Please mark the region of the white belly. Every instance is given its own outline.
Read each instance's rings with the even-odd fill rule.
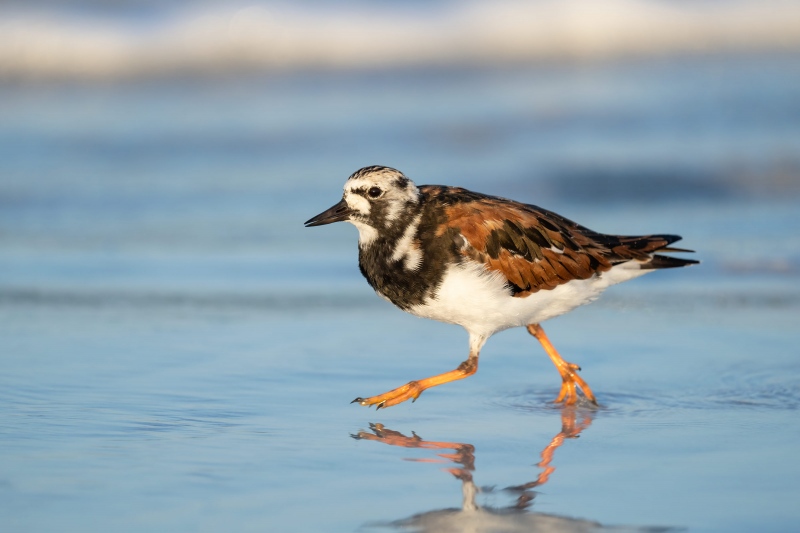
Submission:
[[[470,262],[449,267],[434,297],[424,303],[410,308],[409,312],[418,316],[461,325],[471,333],[488,336],[505,329],[536,323],[558,316],[595,299],[609,286],[652,271],[640,269],[638,263],[632,261],[614,267],[601,275],[585,280],[570,281],[551,290],[542,290],[525,297],[512,297],[504,278],[500,273],[487,271],[481,264]]]

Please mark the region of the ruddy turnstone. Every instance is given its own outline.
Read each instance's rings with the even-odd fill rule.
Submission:
[[[461,325],[469,332],[469,357],[454,370],[409,383],[385,393],[352,401],[368,406],[389,407],[417,397],[428,388],[470,376],[477,371],[480,350],[491,335],[508,328],[525,326],[530,334],[537,338],[561,375],[562,385],[555,402],[576,403],[579,388],[587,400],[596,404],[594,393],[578,374],[580,367],[561,358],[539,324],[596,299],[607,287],[659,269],[688,266],[698,262],[654,253],[691,251],[668,246],[681,238],[676,235],[617,236],[598,233],[540,207],[448,186],[426,185],[418,187],[399,170],[382,166],[368,166],[353,173],[346,182],[342,201],[304,223],[308,227],[343,221],[351,222],[359,231],[359,269],[377,294],[413,315]]]

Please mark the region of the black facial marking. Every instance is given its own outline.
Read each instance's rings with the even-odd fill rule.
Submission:
[[[405,310],[415,305],[421,304],[434,294],[442,280],[448,265],[460,262],[463,258],[459,250],[460,243],[464,243],[457,229],[452,228],[437,236],[437,228],[444,223],[444,214],[441,203],[430,197],[423,195],[418,203],[409,203],[396,222],[390,228],[382,229],[377,240],[367,247],[359,250],[359,267],[362,274],[375,291],[387,298],[398,307]],[[392,257],[398,241],[402,238],[408,226],[418,215],[420,219],[413,241],[423,252],[422,261],[415,271],[406,270],[403,261],[396,261]]]

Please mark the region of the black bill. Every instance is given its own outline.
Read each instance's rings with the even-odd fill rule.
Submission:
[[[336,222],[348,220],[349,216],[351,212],[349,207],[343,199],[338,203],[325,211],[310,219],[304,223],[306,227],[318,226]]]

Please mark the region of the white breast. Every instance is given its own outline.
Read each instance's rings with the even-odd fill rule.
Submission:
[[[408,311],[418,316],[461,325],[471,333],[488,336],[505,329],[536,323],[558,316],[595,299],[609,286],[644,274],[652,270],[641,270],[638,263],[633,261],[615,266],[609,271],[586,280],[574,280],[550,290],[542,290],[525,297],[513,297],[501,273],[487,271],[482,264],[469,261],[462,264],[450,266],[434,296],[421,305],[414,306]]]

